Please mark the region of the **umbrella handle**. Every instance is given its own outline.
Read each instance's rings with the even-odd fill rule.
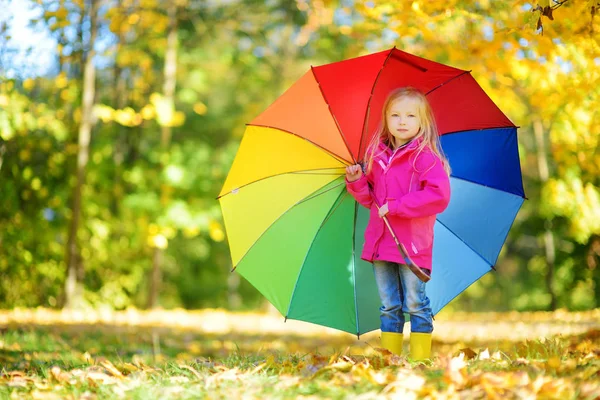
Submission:
[[[423,282],[428,282],[431,278],[419,267],[412,260],[409,256],[403,244],[399,241],[392,228],[386,216],[385,215],[382,217],[396,244],[398,248],[400,253],[409,269]],[[377,207],[379,207],[376,202]]]
[[[403,259],[408,268],[413,272],[415,276],[423,282],[427,282],[432,278],[424,272],[419,266],[415,264],[409,256],[407,251],[403,244],[399,241],[393,229],[386,216],[385,215],[381,218],[385,221],[384,222],[392,236]],[[368,183],[369,190],[372,198],[374,202],[378,209],[380,208],[370,183]]]

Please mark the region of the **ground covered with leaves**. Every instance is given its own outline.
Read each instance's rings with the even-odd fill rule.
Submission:
[[[600,310],[584,313],[472,314],[455,314],[437,317],[432,362],[416,363],[405,356],[395,356],[379,347],[379,332],[355,336],[296,321],[285,322],[278,316],[266,314],[232,313],[216,310],[198,312],[174,311],[141,312],[134,310],[122,312],[61,312],[39,309],[0,312],[0,398],[81,399],[114,398],[152,399],[223,398],[403,398],[457,399],[488,398],[600,399]]]

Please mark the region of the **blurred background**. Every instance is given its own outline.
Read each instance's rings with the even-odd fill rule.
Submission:
[[[432,60],[468,70],[517,127],[527,200],[518,216],[495,268],[450,304],[447,310],[484,311],[586,310],[600,306],[600,21],[597,1],[395,1],[312,0],[0,0],[0,308],[31,307],[97,309],[164,308],[252,310],[268,308],[262,296],[235,273],[230,273],[231,262],[217,197],[247,124],[312,66],[395,47]]]

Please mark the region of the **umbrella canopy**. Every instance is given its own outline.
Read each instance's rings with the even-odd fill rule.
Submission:
[[[363,160],[366,146],[380,121],[383,103],[390,90],[404,86],[416,87],[425,93],[433,109],[443,149],[452,169],[451,181],[452,196],[448,208],[438,216],[434,230],[432,277],[426,288],[434,314],[479,278],[493,269],[502,246],[524,198],[515,126],[483,91],[469,72],[424,59],[394,48],[386,51],[312,68],[261,114],[248,124],[238,152],[219,196],[234,268],[260,291],[286,318],[302,320],[358,334],[379,328],[379,299],[371,264],[360,259],[369,212],[347,193],[344,181],[345,167]]]

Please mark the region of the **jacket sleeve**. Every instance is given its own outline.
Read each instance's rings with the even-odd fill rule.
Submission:
[[[419,190],[407,194],[398,199],[388,199],[389,214],[405,218],[419,218],[438,214],[445,210],[449,203],[450,199],[450,183],[449,178],[443,167],[441,160],[432,153],[424,153],[419,156],[420,160],[416,163],[417,171],[415,175],[419,183]]]
[[[363,173],[361,177],[357,181],[349,182],[345,177],[346,186],[348,191],[356,200],[358,202],[366,208],[370,209],[373,201],[371,191],[368,185],[368,181],[366,175]]]

